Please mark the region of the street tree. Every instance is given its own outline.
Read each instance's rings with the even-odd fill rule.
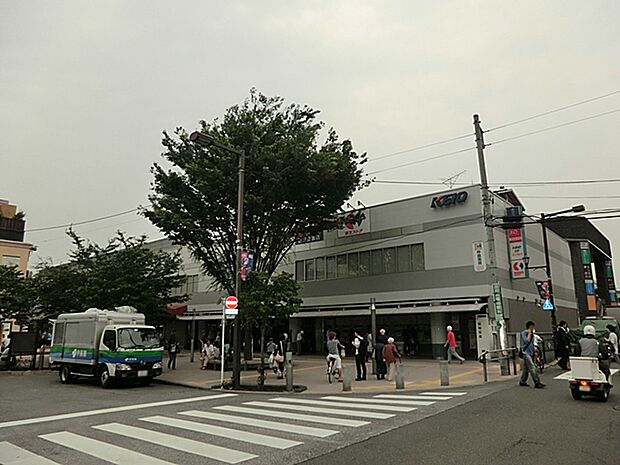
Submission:
[[[246,157],[243,246],[255,252],[255,269],[271,277],[299,236],[314,234],[336,227],[338,210],[353,193],[367,185],[363,178],[362,166],[366,161],[366,154],[357,154],[350,140],[341,140],[334,129],[324,130],[325,124],[318,120],[319,110],[296,104],[285,105],[283,98],[266,96],[253,89],[246,100],[227,109],[223,117],[210,123],[201,120],[201,131],[223,144],[245,150]],[[236,255],[237,157],[220,148],[200,146],[191,142],[187,131],[179,126],[172,137],[167,131],[163,134],[164,158],[169,164],[153,164],[152,172],[154,177],[149,208],[143,210],[143,214],[175,243],[187,246],[195,258],[201,262],[204,272],[212,278],[216,287],[233,294],[235,286]],[[241,316],[254,310],[240,301]]]
[[[265,375],[265,340],[268,328],[276,322],[288,319],[292,314],[298,311],[302,301],[297,294],[301,287],[290,273],[275,274],[270,277],[264,272],[255,272],[250,274],[241,292],[241,299],[249,311],[246,312],[245,323],[255,325],[260,330],[260,338],[261,354],[258,383],[260,386],[264,385]]]
[[[19,324],[27,323],[31,317],[30,313],[34,300],[34,294],[30,279],[13,266],[0,265],[0,320],[15,318]]]

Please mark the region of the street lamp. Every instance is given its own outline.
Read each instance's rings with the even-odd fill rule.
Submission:
[[[545,265],[532,267],[529,266],[529,257],[524,257],[525,264],[527,269],[545,269],[547,279],[551,280],[551,266],[548,242],[547,229],[546,225],[549,218],[568,213],[579,213],[585,211],[585,205],[577,205],[567,209],[550,213],[541,213],[539,222],[542,227],[543,244],[545,260]],[[554,332],[557,326],[557,321],[555,312],[555,308],[553,293],[549,296],[554,309],[551,310],[551,321]]]
[[[244,150],[235,148],[221,143],[211,136],[207,134],[196,131],[190,135],[190,141],[205,147],[215,147],[238,156],[238,194],[237,215],[236,238],[236,258],[235,281],[235,296],[239,298],[241,283],[241,254],[243,246],[243,220],[244,198],[245,156]],[[240,321],[240,316],[239,314],[234,318],[233,333],[233,389],[240,389],[240,367],[241,369],[240,354],[241,348],[239,331]]]

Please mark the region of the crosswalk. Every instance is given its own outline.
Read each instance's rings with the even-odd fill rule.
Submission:
[[[190,455],[201,460],[195,463],[222,463],[233,464],[250,462],[261,457],[268,459],[276,452],[280,453],[322,439],[341,436],[376,422],[383,422],[439,403],[446,402],[466,396],[468,392],[430,391],[417,394],[382,394],[365,396],[331,395],[320,397],[290,396],[266,397],[260,400],[247,400],[242,396],[230,395],[222,405],[209,405],[208,401],[217,397],[204,396],[201,404],[194,403],[194,409],[180,409],[174,413],[136,415],[135,420],[123,422],[101,422],[75,432],[64,430],[38,435],[39,440],[58,448],[50,458],[40,456],[27,445],[23,448],[9,442],[0,442],[0,464],[5,465],[66,465],[80,463],[80,457],[89,456],[98,463],[110,463],[118,465],[176,465],[186,462],[181,458]],[[63,423],[69,430],[71,424]]]

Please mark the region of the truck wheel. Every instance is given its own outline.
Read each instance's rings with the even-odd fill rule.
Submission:
[[[610,388],[606,387],[600,393],[598,397],[598,400],[601,402],[607,402],[609,395],[609,389]]]
[[[99,381],[102,388],[106,389],[112,387],[113,383],[113,381],[109,373],[109,372],[106,366],[102,367],[99,373]]]
[[[577,389],[571,389],[571,393],[574,400],[581,400],[582,398],[582,393]]]
[[[64,364],[60,367],[59,374],[60,380],[62,384],[69,384],[73,382],[75,378],[73,378],[75,377],[71,374],[69,365]]]

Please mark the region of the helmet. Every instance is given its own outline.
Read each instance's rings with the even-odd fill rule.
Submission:
[[[583,329],[584,335],[596,336],[596,330],[594,326],[590,325],[586,325]]]
[[[453,330],[452,326],[447,326],[447,331],[452,331]]]

